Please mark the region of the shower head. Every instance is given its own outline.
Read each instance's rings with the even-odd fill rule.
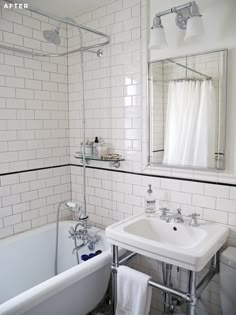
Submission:
[[[59,46],[61,42],[60,35],[59,37],[59,32],[60,28],[58,26],[56,29],[52,30],[47,30],[43,31],[43,35],[46,41],[47,41],[51,44],[56,45],[54,46]]]

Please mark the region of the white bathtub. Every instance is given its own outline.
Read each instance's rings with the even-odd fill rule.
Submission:
[[[34,230],[5,239],[0,241],[0,315],[84,315],[91,311],[100,301],[104,295],[108,285],[110,273],[111,256],[110,247],[106,240],[104,232],[96,228],[92,228],[88,231],[98,232],[101,238],[95,250],[101,249],[103,253],[89,260],[78,265],[76,260],[76,256],[71,253],[74,247],[74,241],[68,238],[68,230],[70,226],[75,225],[74,221],[65,221],[60,223],[59,236],[58,268],[59,274],[54,277],[55,233],[55,224],[51,224]],[[88,247],[84,246],[79,251],[79,255],[90,253]]]

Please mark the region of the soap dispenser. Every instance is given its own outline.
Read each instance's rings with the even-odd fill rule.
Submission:
[[[145,210],[146,216],[154,216],[156,212],[156,200],[153,196],[152,193],[153,195],[152,185],[150,184],[148,185],[147,196],[145,202]]]

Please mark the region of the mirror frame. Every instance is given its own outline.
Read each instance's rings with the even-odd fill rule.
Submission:
[[[213,171],[217,171],[219,170],[223,171],[226,169],[225,167],[226,143],[226,138],[227,116],[227,103],[228,71],[228,48],[218,49],[185,55],[177,56],[173,56],[168,58],[149,61],[147,67],[147,101],[148,105],[147,107],[148,111],[147,115],[148,119],[148,156],[147,158],[148,162],[147,167],[154,167],[171,168],[187,170]],[[202,167],[178,165],[169,165],[157,162],[152,162],[151,159],[152,156],[151,143],[153,136],[151,132],[152,121],[151,104],[152,100],[150,96],[150,80],[149,78],[150,68],[153,63],[157,63],[165,61],[169,59],[178,59],[188,57],[198,56],[212,53],[216,53],[219,52],[224,52],[223,63],[223,67],[224,85],[223,94],[222,98],[224,101],[225,114],[223,119],[224,123],[224,128],[222,137],[224,142],[223,145],[223,150],[224,158],[223,167],[217,167],[213,168],[205,167],[207,168]]]

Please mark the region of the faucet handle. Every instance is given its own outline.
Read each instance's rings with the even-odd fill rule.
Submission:
[[[163,207],[161,208],[159,208],[159,210],[165,213],[171,210],[167,209],[169,208]]]
[[[166,220],[167,216],[167,212],[171,211],[167,208],[165,207],[163,207],[158,209],[161,211],[160,219],[162,220]]]
[[[174,221],[177,223],[184,223],[184,221],[181,208],[177,208],[177,214],[175,216]]]
[[[84,228],[89,229],[93,226],[92,225],[86,221],[83,225]]]
[[[200,214],[197,213],[193,213],[188,216],[191,217],[193,219],[197,219],[197,217],[200,217]]]
[[[69,231],[68,229],[69,237],[70,238],[75,238],[76,236],[75,231],[73,227],[70,227]]]
[[[197,220],[197,217],[200,217],[200,214],[196,213],[193,213],[188,216],[191,217],[191,220],[189,224],[190,225],[196,227],[198,227],[200,225]]]

